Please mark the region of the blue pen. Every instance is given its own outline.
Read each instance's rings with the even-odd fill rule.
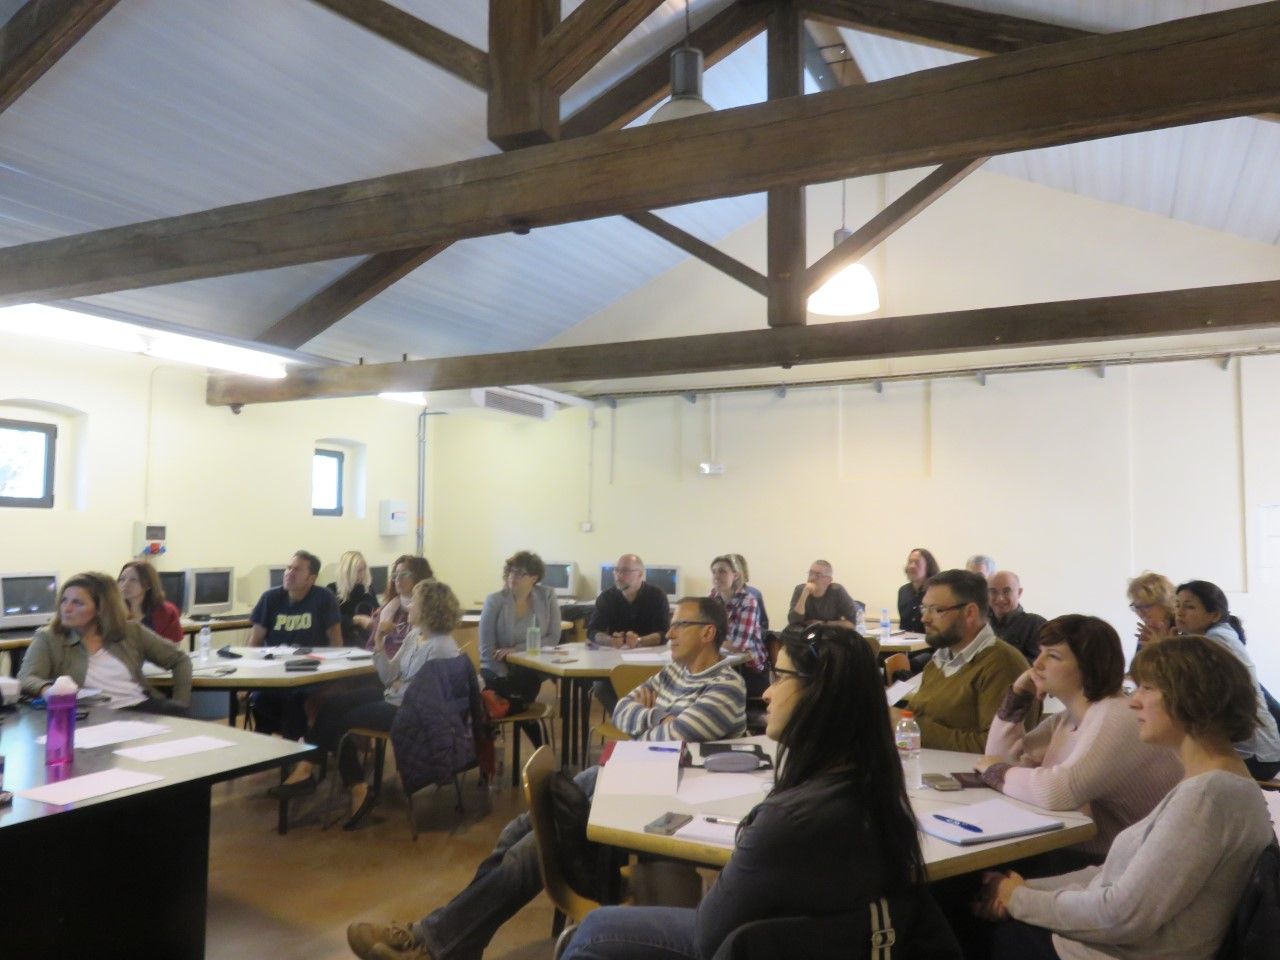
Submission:
[[[651,746],[647,748],[653,752],[679,752],[681,748],[675,747],[655,746]]]
[[[961,828],[976,833],[983,833],[982,828],[970,823],[939,814],[935,814],[931,815],[938,820]]]

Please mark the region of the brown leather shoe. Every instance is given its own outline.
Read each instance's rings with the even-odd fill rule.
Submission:
[[[352,951],[363,960],[382,956],[401,957],[426,957],[430,956],[420,944],[409,923],[405,922],[395,922],[388,924],[359,923],[351,923],[347,929],[347,940]],[[390,953],[375,953],[376,949],[384,946],[390,949]],[[417,953],[413,952],[416,948],[421,950]]]

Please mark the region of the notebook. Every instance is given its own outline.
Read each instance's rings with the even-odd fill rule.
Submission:
[[[968,805],[959,805],[928,813],[917,813],[917,822],[923,832],[948,842],[960,845],[969,845],[1061,829],[1064,825],[1062,820],[1028,811],[1005,800],[999,798]]]

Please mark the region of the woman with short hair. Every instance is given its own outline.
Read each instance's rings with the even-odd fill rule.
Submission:
[[[167,600],[158,572],[150,563],[144,560],[132,560],[123,565],[118,576],[117,583],[128,611],[128,620],[139,622],[155,633],[175,643],[182,643],[184,636],[180,614],[176,606]]]
[[[103,573],[87,572],[75,575],[63,584],[58,597],[57,610],[50,624],[37,631],[17,674],[23,693],[36,698],[61,675],[69,675],[78,686],[101,690],[111,708],[129,708],[153,712],[183,711],[190,701],[192,672],[190,660],[184,652],[139,623],[131,622],[115,579]],[[141,670],[145,660],[172,672],[173,683],[169,699],[152,687]]]
[[[883,682],[870,647],[848,628],[824,625],[785,635],[767,691],[767,736],[777,741],[777,777],[767,797],[741,821],[732,857],[697,909],[654,907],[603,907],[590,913],[576,933],[564,960],[660,960],[710,958],[733,931],[748,922],[772,918],[856,916],[873,897],[905,897],[917,907],[915,925],[896,926],[895,958],[959,958],[959,949],[929,895],[920,843],[884,701]]]
[[[1130,610],[1139,617],[1136,633],[1137,650],[1141,650],[1145,644],[1158,641],[1174,634],[1175,630],[1175,592],[1173,583],[1166,576],[1150,571],[1145,571],[1129,581],[1127,589]]]
[[[768,658],[764,642],[759,603],[746,586],[744,574],[736,556],[727,554],[716,557],[711,565],[713,588],[709,595],[720,600],[725,605],[728,622],[728,633],[722,648],[726,653],[745,654],[746,660],[738,667],[746,683],[748,699],[758,699],[768,685]]]
[[[1182,776],[1176,758],[1167,750],[1139,740],[1137,719],[1121,689],[1125,668],[1120,638],[1111,625],[1097,617],[1074,614],[1051,619],[1039,633],[1040,652],[1032,667],[1019,676],[1008,691],[989,730],[984,756],[976,766],[987,784],[1009,796],[1051,810],[1079,809],[1090,814],[1098,827],[1095,837],[1067,850],[1048,855],[1060,871],[1102,861],[1117,833],[1146,816]],[[1066,709],[1045,718],[1028,733],[1022,723],[1032,706],[1049,695],[1060,700]]]
[[[1139,685],[1131,700],[1142,741],[1174,751],[1183,765],[1183,778],[1148,816],[1119,833],[1103,865],[1060,876],[1025,880],[1016,873],[988,875],[983,911],[990,919],[1008,918],[995,929],[993,960],[1200,960],[1214,956],[1232,918],[1258,855],[1275,838],[1262,793],[1232,744],[1249,738],[1256,722],[1252,680],[1245,666],[1221,644],[1201,636],[1172,637],[1144,648],[1133,661],[1133,676]]]

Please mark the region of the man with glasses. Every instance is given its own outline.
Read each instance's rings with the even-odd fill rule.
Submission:
[[[663,591],[645,582],[645,566],[636,554],[625,554],[618,559],[613,571],[615,584],[603,590],[596,600],[594,609],[588,624],[588,635],[598,645],[631,648],[662,645],[671,620],[670,605]],[[617,697],[608,681],[603,679],[594,685],[593,692],[608,717],[616,706]]]
[[[711,741],[741,736],[745,731],[745,683],[718,651],[728,631],[724,606],[714,599],[690,597],[681,600],[666,635],[671,645],[672,663],[621,700],[613,714],[613,723],[636,740],[664,740]],[[500,926],[529,902],[543,889],[535,839],[526,813],[507,823],[492,854],[482,862],[472,882],[448,903],[417,922],[384,924],[354,923],[348,927],[348,941],[353,953],[362,958],[410,958],[414,960],[460,960],[480,957]],[[573,778],[589,799],[593,795],[599,767],[592,767]]]
[[[1040,653],[1039,634],[1046,621],[1044,617],[1024,610],[1019,601],[1023,592],[1018,575],[1006,569],[988,577],[988,594],[991,616],[991,627],[998,637],[1018,649],[1032,663]]]
[[[988,729],[1004,696],[1013,683],[1028,667],[1027,659],[1018,650],[998,638],[987,621],[988,605],[987,582],[983,576],[964,570],[946,570],[929,579],[921,607],[927,642],[934,653],[924,670],[919,690],[908,700],[922,734],[922,747],[976,753],[984,752]],[[897,722],[899,711],[893,710],[892,721]]]
[[[830,563],[824,560],[816,560],[810,564],[806,582],[796,586],[793,591],[787,622],[792,625],[805,625],[823,624],[854,629],[858,604],[841,584],[833,582],[833,569]]]

